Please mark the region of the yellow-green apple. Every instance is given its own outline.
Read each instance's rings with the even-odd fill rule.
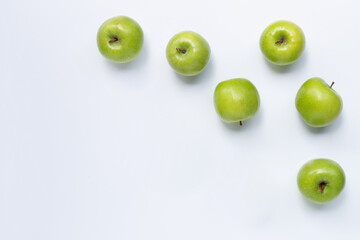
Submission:
[[[291,22],[282,20],[273,23],[266,28],[263,32],[260,39],[260,48],[266,59],[272,63],[278,65],[286,65],[294,63],[297,59],[301,56],[305,46],[305,37],[300,27],[295,24]]]
[[[298,187],[300,191],[305,197],[314,202],[319,204],[326,203],[333,200],[340,194],[344,187],[345,183],[345,175],[343,170],[339,164],[332,160],[326,159],[314,159],[304,164],[298,173],[297,180]]]
[[[134,20],[128,17],[124,16],[118,16],[109,19],[102,24],[99,29],[97,35],[97,42],[98,48],[101,54],[108,59],[115,62],[120,63],[124,63],[132,61],[140,52],[142,48],[143,44],[143,32],[139,24]]]
[[[305,122],[309,125],[313,127],[322,127],[326,126],[330,124],[336,120],[340,114],[342,110],[342,100],[340,96],[332,87],[334,83],[329,86],[325,81],[318,77],[314,77],[306,81],[300,88],[297,93],[295,101],[296,108]]]
[[[243,121],[247,120],[255,116],[258,111],[260,105],[260,101],[259,94],[256,88],[249,80],[242,78],[237,78],[220,82],[216,87],[214,94],[214,101],[215,109],[218,114],[223,121],[228,122],[240,122],[240,126]]]
[[[211,52],[210,47],[207,41],[200,35],[194,32],[190,31],[183,31],[173,36],[168,43],[166,49],[166,55],[168,62],[173,69],[178,73],[182,75],[189,76],[193,76],[199,74],[205,68],[209,61]]]

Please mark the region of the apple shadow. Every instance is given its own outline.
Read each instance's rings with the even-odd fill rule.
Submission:
[[[327,126],[323,127],[312,127],[305,123],[305,122],[299,114],[298,116],[300,121],[304,127],[305,128],[309,131],[314,134],[319,134],[335,132],[339,128],[342,123],[343,119],[342,120],[342,115],[341,115],[331,124]]]
[[[225,122],[220,119],[220,120],[225,127],[227,129],[231,131],[238,132],[250,131],[256,128],[259,128],[259,123],[260,125],[263,117],[263,115],[261,109],[259,109],[259,112],[252,118],[248,120],[242,122],[242,125],[240,125],[240,122],[235,122],[229,123]]]
[[[174,73],[179,80],[184,83],[187,84],[191,85],[198,84],[205,82],[206,82],[207,79],[211,78],[211,76],[214,76],[214,66],[212,58],[210,58],[209,62],[205,68],[200,74],[193,76],[186,76],[179,74],[174,71]]]
[[[302,55],[297,61],[292,64],[283,66],[276,65],[270,62],[264,57],[263,58],[263,59],[266,63],[270,69],[271,69],[275,72],[280,73],[285,73],[295,71],[300,68],[303,68],[305,64],[307,57],[307,52],[305,49]]]
[[[139,69],[146,64],[147,61],[149,56],[148,51],[148,49],[146,41],[145,40],[142,48],[138,56],[133,60],[127,63],[119,63],[113,62],[109,60],[105,59],[105,61],[108,63],[106,64],[112,68],[123,71],[127,71],[133,69]]]
[[[330,202],[323,204],[314,203],[305,197],[301,195],[302,198],[305,206],[306,205],[309,208],[316,211],[327,211],[331,209],[335,209],[344,204],[343,202],[345,201],[346,197],[346,191],[344,191],[340,193],[340,194],[337,198]]]

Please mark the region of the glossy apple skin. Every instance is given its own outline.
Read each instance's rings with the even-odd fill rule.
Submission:
[[[204,70],[207,65],[209,61],[211,52],[210,47],[207,41],[200,35],[194,32],[190,31],[185,31],[177,34],[172,37],[168,43],[166,49],[166,55],[168,62],[173,69],[178,73],[182,75],[189,76],[193,76],[198,74]]]
[[[320,78],[316,77],[308,80],[301,86],[296,96],[295,104],[297,109],[299,113],[307,124],[313,127],[323,127],[327,126],[336,120],[340,114],[342,110],[342,100],[338,93],[332,88],[323,80]]]
[[[305,47],[305,37],[303,32],[300,27],[290,21],[278,21],[268,26],[263,32],[260,39],[260,48],[266,59],[272,63],[278,65],[288,65],[294,63],[302,54]]]
[[[124,63],[132,61],[140,52],[142,48],[144,39],[142,30],[140,26],[137,22],[130,18],[125,16],[117,16],[109,19],[102,24],[99,29],[97,35],[97,42],[98,48],[101,54],[108,59],[114,62],[120,63]]]
[[[238,122],[247,120],[255,116],[258,111],[260,104],[260,99],[259,94],[256,88],[249,80],[242,78],[237,78],[224,81],[219,83],[216,88],[214,94],[214,103],[215,109],[218,114],[223,121],[228,122]]]
[[[320,204],[329,202],[335,199],[342,191],[344,187],[345,183],[345,174],[343,170],[339,164],[334,161],[327,159],[315,159],[310,161],[303,165],[299,172],[297,177],[297,181],[298,187],[300,191],[305,197],[314,202]],[[327,183],[321,187],[321,183]]]

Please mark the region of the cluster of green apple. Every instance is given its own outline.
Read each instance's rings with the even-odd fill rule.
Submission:
[[[98,47],[102,55],[113,62],[124,63],[132,61],[141,51],[143,44],[143,32],[139,24],[131,18],[124,16],[119,16],[110,19],[103,23],[98,31],[97,38]],[[320,78],[311,78],[304,83],[298,91],[295,101],[296,108],[306,123],[312,127],[325,127],[336,120],[342,109],[342,99],[332,88],[333,82],[330,86]],[[241,77],[220,82],[215,88],[214,99],[215,110],[224,122],[239,122],[241,126],[243,121],[248,120],[255,116],[260,106],[260,98],[256,87],[248,80]],[[345,184],[345,175],[340,165],[330,159],[316,159],[306,163],[300,170],[298,174],[298,187],[302,194],[309,199],[317,203],[326,203],[336,198],[341,192]],[[266,59],[271,63],[282,66],[291,64],[298,60],[305,47],[305,37],[300,27],[290,21],[277,21],[266,28],[263,32],[260,39],[260,48]],[[171,38],[166,48],[166,56],[170,65],[177,73],[187,76],[193,76],[202,72],[209,62],[211,50],[207,41],[197,33],[189,31],[185,31],[177,34]]]

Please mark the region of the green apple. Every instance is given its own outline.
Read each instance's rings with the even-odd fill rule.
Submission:
[[[178,73],[182,75],[189,76],[193,76],[198,74],[205,68],[209,61],[211,52],[210,47],[208,43],[203,37],[196,33],[191,31],[183,31],[173,36],[168,43],[166,50],[166,55],[168,62],[173,69]]]
[[[120,63],[124,63],[132,61],[139,53],[141,51],[143,44],[143,32],[141,28],[137,22],[130,18],[125,16],[117,16],[109,19],[102,24],[99,29],[97,35],[97,42],[98,48],[101,54],[108,59],[115,62]]]
[[[301,86],[296,96],[295,104],[298,111],[304,120],[307,124],[313,127],[323,127],[328,125],[335,121],[341,112],[342,108],[342,99],[332,87],[334,83],[330,86],[324,81],[320,78],[315,77],[308,80]]]
[[[274,64],[279,65],[286,65],[294,63],[301,55],[304,49],[305,45],[305,37],[302,30],[295,24],[291,22],[287,21],[278,21],[268,26],[263,32],[260,39],[260,47],[262,52],[267,60]]]
[[[343,170],[339,164],[334,161],[327,159],[315,159],[310,161],[303,165],[299,172],[297,177],[297,181],[298,187],[301,193],[307,198],[316,203],[325,203],[333,200],[340,194],[344,187],[345,183],[345,175]]]
[[[223,121],[228,122],[240,122],[240,125],[242,125],[242,121],[247,120],[255,116],[258,111],[260,103],[260,100],[258,92],[256,88],[249,80],[242,78],[237,78],[220,82],[216,87],[214,94],[214,101],[215,109],[218,114]]]

